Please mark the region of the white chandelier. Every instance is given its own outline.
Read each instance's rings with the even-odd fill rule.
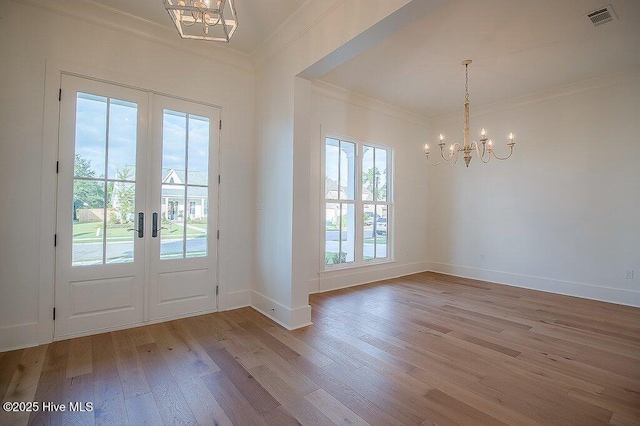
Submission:
[[[164,5],[182,38],[225,42],[229,42],[236,29],[238,24],[235,4],[235,0],[163,0]]]
[[[464,152],[464,159],[467,167],[468,167],[472,157],[470,152],[475,151],[478,157],[484,163],[488,163],[492,155],[499,160],[505,160],[511,157],[515,143],[513,133],[509,133],[507,146],[511,149],[509,153],[506,157],[500,157],[495,154],[492,140],[487,138],[485,129],[481,129],[480,138],[481,147],[476,141],[469,142],[469,107],[470,103],[468,89],[468,67],[472,60],[464,60],[461,64],[465,66],[466,81],[465,88],[464,117],[464,135],[463,146],[456,142],[450,146],[448,150],[445,150],[444,136],[440,133],[439,137],[440,141],[438,145],[440,149],[442,160],[432,165],[438,165],[446,161],[452,165],[456,164],[459,152]],[[425,144],[424,150],[427,161],[430,153],[428,144]],[[447,155],[444,151],[448,151]]]

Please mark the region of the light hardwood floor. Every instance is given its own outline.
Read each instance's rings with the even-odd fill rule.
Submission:
[[[150,424],[287,425],[291,424],[406,425],[494,425],[640,424],[640,309],[428,273],[424,273],[368,285],[310,296],[314,326],[289,332],[253,310],[246,308],[61,342],[0,354],[0,393],[5,401],[37,401],[41,403],[93,402],[94,411],[74,412],[0,413],[0,424]]]

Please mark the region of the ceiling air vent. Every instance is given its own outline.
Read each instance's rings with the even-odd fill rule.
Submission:
[[[611,5],[607,5],[606,7],[600,8],[591,12],[587,14],[587,16],[593,25],[597,26],[613,21],[616,17],[615,13]]]

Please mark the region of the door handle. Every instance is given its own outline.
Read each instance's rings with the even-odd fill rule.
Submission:
[[[152,237],[155,238],[158,236],[158,213],[156,212],[154,212],[152,216]]]
[[[144,234],[144,213],[139,211],[138,216],[138,228],[130,228],[126,230],[129,231],[135,231],[139,234],[138,235],[139,238],[143,238]]]
[[[138,215],[138,228],[137,230],[139,239],[144,237],[144,214],[143,212],[139,212]]]
[[[168,229],[164,227],[158,227],[158,213],[154,212],[152,216],[152,237],[155,238],[158,236],[158,232],[163,229]]]

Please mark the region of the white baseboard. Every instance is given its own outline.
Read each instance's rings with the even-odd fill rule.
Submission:
[[[297,308],[291,309],[255,291],[251,291],[251,307],[271,319],[285,328],[291,330],[311,325],[311,307],[308,305]]]
[[[241,290],[243,291],[238,291],[220,295],[219,306],[219,311],[230,310],[250,306],[251,302],[251,290]]]
[[[36,346],[40,344],[38,336],[39,324],[36,322],[24,324],[0,327],[0,352],[2,352],[29,347]]]
[[[481,269],[435,262],[429,262],[429,270],[433,272],[486,281],[518,287],[600,301],[608,302],[636,307],[640,307],[640,292],[635,291],[597,286],[581,283],[544,278],[504,272]]]
[[[418,263],[405,264],[399,265],[395,263],[382,264],[371,268],[357,268],[326,272],[321,273],[318,279],[309,280],[309,293],[325,292],[369,283],[384,280],[390,279],[421,272],[429,270],[428,262],[416,262]]]
[[[134,328],[171,321],[186,318],[219,312],[217,309],[207,309],[204,310],[177,315],[172,315],[146,321],[141,321],[113,327],[106,327],[78,333],[72,333],[54,337],[52,341],[59,341],[73,338],[82,337],[104,333],[117,331]]]

